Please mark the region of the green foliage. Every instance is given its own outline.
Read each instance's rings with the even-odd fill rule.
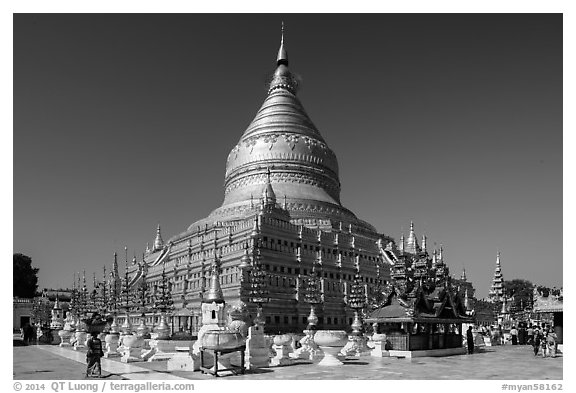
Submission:
[[[528,280],[516,279],[511,280],[503,282],[503,286],[505,290],[505,295],[509,298],[514,298],[510,302],[510,310],[514,312],[515,311],[522,311],[522,308],[528,308],[532,306],[533,302],[533,292],[534,284]]]
[[[33,298],[36,294],[38,286],[38,276],[37,276],[39,269],[32,267],[32,261],[30,257],[16,252],[13,256],[13,296],[24,298]]]
[[[46,297],[38,297],[34,299],[33,306],[31,312],[33,323],[38,323],[42,326],[47,326],[50,324],[52,315],[51,313],[53,306]]]
[[[492,315],[496,316],[496,315],[500,310],[502,306],[502,302],[490,302],[483,300],[477,300],[474,305],[474,309],[477,314]]]

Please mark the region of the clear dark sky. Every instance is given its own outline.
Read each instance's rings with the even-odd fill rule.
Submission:
[[[427,234],[429,249],[442,242],[446,261],[458,277],[464,266],[480,297],[487,294],[494,272],[496,253],[500,249],[504,279],[521,278],[549,286],[562,286],[562,16],[558,14],[384,15],[97,15],[18,14],[14,16],[14,252],[29,254],[40,271],[40,287],[71,287],[73,272],[85,269],[89,277],[111,263],[114,250],[123,257],[123,245],[139,257],[161,223],[164,240],[185,230],[190,223],[205,216],[222,203],[225,160],[265,98],[267,77],[274,70],[282,19],[286,26],[285,41],[292,71],[302,76],[301,102],[339,160],[343,205],[396,240],[413,219],[418,237]]]

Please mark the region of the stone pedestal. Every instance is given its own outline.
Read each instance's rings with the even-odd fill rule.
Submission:
[[[388,357],[390,352],[385,349],[386,341],[374,341],[373,343],[375,348],[370,351],[371,356],[376,357]]]
[[[273,366],[282,366],[289,365],[293,364],[294,360],[290,358],[291,349],[290,345],[273,345],[273,348],[276,354],[271,360],[270,363]]]
[[[150,339],[150,350],[143,358],[149,362],[167,360],[174,358],[178,353],[188,353],[189,355],[192,343],[191,341],[174,341],[170,340]]]
[[[194,371],[194,360],[191,354],[189,347],[177,347],[175,352],[172,357],[168,359],[167,366],[167,371]]]
[[[142,349],[140,348],[127,347],[122,350],[121,355],[120,361],[124,363],[137,362],[138,362],[142,361],[141,357],[140,357]]]
[[[324,356],[318,365],[321,366],[338,366],[344,364],[337,358],[342,348],[347,343],[347,335],[345,331],[335,330],[318,330],[314,336],[314,340],[318,345],[324,354]]]
[[[318,364],[320,366],[339,366],[344,364],[337,358],[340,356],[340,347],[319,346],[325,356],[322,359]]]
[[[74,334],[70,331],[64,330],[60,330],[59,332],[58,330],[58,335],[61,341],[59,344],[60,347],[67,347],[71,345],[70,342],[70,340],[73,335]]]
[[[278,335],[273,338],[273,344],[272,349],[274,350],[274,354],[271,360],[271,366],[281,366],[293,364],[293,360],[289,356],[292,351],[292,336],[289,334],[285,334],[283,335]]]
[[[105,340],[105,348],[104,357],[106,358],[117,357],[121,355],[118,351],[119,339],[119,334],[115,333],[111,333],[106,335]]]
[[[289,355],[295,359],[303,359],[313,361],[320,361],[320,351],[318,345],[314,341],[314,335],[315,331],[311,330],[304,330],[305,335],[299,342],[301,346]]]
[[[253,326],[248,329],[248,338],[246,342],[246,352],[245,365],[246,369],[250,370],[258,368],[268,367],[270,359],[269,356],[269,348],[266,341],[263,330],[263,326]]]
[[[122,346],[118,349],[121,354],[121,362],[127,363],[132,362],[142,361],[141,357],[142,349],[144,344],[143,340],[135,335],[124,335],[122,338]]]
[[[74,350],[78,350],[86,348],[86,343],[88,336],[86,331],[78,331],[74,333],[76,334],[75,335]]]
[[[372,348],[368,347],[367,342],[367,338],[362,335],[349,335],[347,344],[340,350],[340,355],[346,357],[352,357],[357,358],[361,356],[366,356],[370,355]]]

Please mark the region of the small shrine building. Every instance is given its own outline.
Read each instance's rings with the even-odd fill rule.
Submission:
[[[392,267],[392,282],[384,288],[382,301],[379,307],[372,311],[365,321],[375,326],[375,333],[386,333],[386,346],[391,356],[409,357],[424,356],[443,356],[464,353],[462,324],[474,323],[474,318],[468,315],[465,301],[456,287],[452,283],[448,267],[444,264],[441,251],[438,256],[435,250],[431,259],[425,249],[414,249],[412,253],[404,252],[397,256],[390,246],[386,251],[387,258]]]

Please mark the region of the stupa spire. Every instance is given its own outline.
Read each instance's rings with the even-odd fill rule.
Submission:
[[[467,281],[466,272],[465,268],[464,267],[462,272],[461,279],[461,280],[466,281]]]
[[[296,93],[298,83],[288,68],[288,55],[284,45],[284,24],[282,24],[281,42],[277,58],[277,68],[273,75],[268,92],[269,94],[278,89],[286,90],[294,94]]]
[[[118,277],[119,273],[118,274],[118,269],[117,254],[118,253],[114,252],[114,258],[112,268],[112,273],[114,277]]]
[[[59,299],[58,293],[56,293],[56,297],[55,302],[53,309],[58,310],[62,309],[61,308],[60,304]]]
[[[414,230],[414,225],[413,221],[411,221],[410,226],[410,232],[408,237],[405,251],[409,253],[416,254],[419,250],[418,240],[417,239]]]
[[[438,261],[439,263],[443,263],[444,259],[443,258],[443,246],[441,243],[440,246],[438,256]]]
[[[466,311],[470,311],[471,310],[471,306],[469,297],[468,292],[468,288],[465,289],[464,307]]]
[[[251,261],[248,242],[246,240],[244,247],[244,255],[241,259],[241,263],[238,267],[241,269],[246,269],[250,267],[251,265]]]
[[[161,236],[161,229],[159,223],[157,227],[157,232],[155,240],[153,246],[153,250],[156,251],[162,249],[164,242]]]
[[[288,55],[286,50],[284,47],[284,23],[282,20],[281,31],[281,42],[277,58],[277,63],[278,65],[283,64],[287,66],[288,66]]]
[[[218,303],[224,303],[224,299],[222,289],[220,284],[219,275],[219,259],[215,256],[214,262],[212,266],[212,271],[210,285],[207,297],[206,298],[206,302],[211,303],[213,302]]]
[[[425,252],[427,251],[427,237],[424,235],[423,234],[422,241],[422,251]]]
[[[271,184],[271,179],[270,181],[271,175],[270,169],[268,166],[267,170],[267,174],[265,186],[262,193],[263,205],[267,206],[271,205],[275,205],[276,201],[276,196]]]

